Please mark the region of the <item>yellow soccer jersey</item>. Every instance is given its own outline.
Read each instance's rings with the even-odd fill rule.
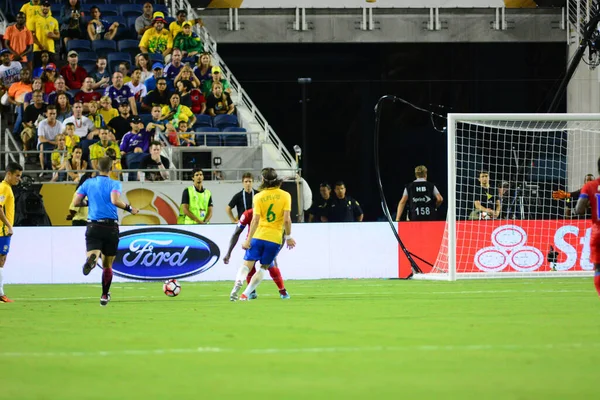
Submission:
[[[277,188],[273,189],[265,189],[254,196],[253,201],[253,209],[254,215],[260,215],[260,220],[259,225],[253,237],[254,238],[281,244],[282,242],[282,234],[284,227],[284,211],[291,211],[291,196],[289,193]]]
[[[29,30],[33,30],[33,23],[34,19],[38,16],[42,16],[41,5],[35,5],[31,2],[25,4],[21,7],[20,11],[26,14],[26,25]],[[52,16],[51,9],[47,15]]]
[[[11,226],[14,225],[15,204],[15,200],[12,188],[5,180],[0,183],[0,205],[5,215]],[[8,236],[8,230],[7,225],[0,221],[0,236]]]
[[[54,18],[50,16],[46,17],[38,16],[31,21],[31,28],[29,28],[30,24],[28,22],[28,28],[33,31],[35,31],[35,35],[44,48],[46,50],[52,53],[55,53],[55,43],[54,39],[49,38],[45,35],[50,32],[59,31],[59,26],[58,21]],[[34,52],[41,50],[38,45],[34,43]]]
[[[98,142],[89,147],[90,155],[90,160],[98,159],[104,157],[108,148],[112,148],[115,150],[117,159],[121,158],[120,148],[115,142],[109,141],[108,147],[103,147],[101,142]]]

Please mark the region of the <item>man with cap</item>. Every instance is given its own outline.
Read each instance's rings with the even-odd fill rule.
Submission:
[[[20,81],[20,73],[23,67],[20,62],[15,61],[11,61],[11,54],[10,50],[6,49],[2,49],[0,52],[0,96],[4,95],[10,86],[14,83]]]
[[[164,65],[163,64],[159,62],[155,62],[152,66],[152,68],[153,76],[152,76],[148,78],[144,81],[144,85],[146,86],[147,92],[149,92],[156,89],[156,86],[157,80],[163,76]]]
[[[201,18],[191,19],[193,20],[187,20],[187,15],[188,17],[187,11],[182,9],[182,10],[177,11],[176,20],[172,22],[169,26],[169,30],[174,39],[182,30],[184,23],[188,23],[191,25],[198,24],[203,27],[203,22]]]
[[[207,97],[213,92],[212,88],[213,82],[220,82],[223,87],[223,91],[230,95],[231,91],[230,85],[228,81],[222,77],[222,69],[218,66],[213,66],[211,70],[212,79],[208,80],[205,80],[202,84],[201,90],[205,97]]]
[[[141,152],[148,153],[150,144],[152,137],[152,132],[147,132],[144,128],[143,122],[139,116],[134,116],[130,118],[130,125],[131,129],[128,133],[124,135],[121,141],[120,149],[122,154],[125,154],[137,152]]]
[[[182,30],[174,37],[174,48],[182,51],[184,59],[188,57],[189,61],[195,60],[196,56],[204,51],[203,45],[198,35],[192,31],[192,25],[189,21],[185,21],[182,26]]]
[[[153,17],[153,6],[151,2],[146,2],[143,6],[143,14],[136,18],[135,23],[135,29],[138,35],[138,39],[141,39],[143,35],[146,31],[152,27]]]
[[[78,53],[74,50],[68,51],[67,58],[68,64],[64,66],[60,69],[60,74],[64,77],[66,85],[72,90],[81,89],[85,79],[88,75],[86,70],[82,67],[78,65]]]
[[[152,110],[152,105],[160,105],[162,106],[170,104],[170,98],[171,92],[168,90],[166,78],[162,77],[157,80],[157,88],[149,92],[147,96],[143,100],[142,105],[142,109],[148,112]]]
[[[139,46],[142,53],[157,53],[161,54],[165,57],[165,61],[168,61],[167,56],[171,53],[173,46],[173,37],[169,31],[170,30],[165,29],[166,21],[162,12],[154,12],[153,26],[145,32],[140,41]]]
[[[113,72],[112,81],[113,85],[108,87],[105,91],[105,95],[111,97],[113,107],[117,107],[124,101],[128,101],[132,112],[135,115],[137,115],[137,109],[134,97],[129,87],[124,85],[123,79],[123,75],[120,71]]]
[[[32,21],[27,21],[27,26],[32,32],[34,44],[34,65],[38,65],[40,58],[40,52],[44,50],[48,50],[51,60],[54,60],[55,48],[55,40],[60,40],[59,23],[55,18],[51,16],[50,9],[51,5],[48,0],[43,0],[41,7],[41,15],[36,16]]]

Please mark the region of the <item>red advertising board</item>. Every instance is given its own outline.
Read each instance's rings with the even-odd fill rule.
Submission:
[[[592,271],[594,266],[589,262],[590,249],[589,245],[591,229],[589,220],[522,220],[516,221],[499,220],[495,221],[457,221],[457,272],[540,272],[549,271],[553,268],[559,271]],[[400,237],[410,252],[435,265],[440,250],[446,222],[401,222],[399,226]],[[410,265],[399,247],[399,277],[406,277],[410,272]],[[551,245],[558,253],[557,261],[551,266],[546,260]],[[414,259],[424,272],[430,272],[432,267],[421,261]]]

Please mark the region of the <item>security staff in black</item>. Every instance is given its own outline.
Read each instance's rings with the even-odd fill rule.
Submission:
[[[320,195],[319,199],[315,200],[309,210],[309,222],[321,222],[321,216],[327,216],[327,209],[329,201],[331,197],[331,189],[330,185],[326,183],[322,183],[320,186]]]
[[[335,185],[334,192],[335,190],[335,196],[330,197],[325,215],[321,216],[321,222],[353,222],[357,221],[359,222],[363,220],[363,212],[358,202],[349,196],[346,196],[346,190],[344,182],[338,181]]]
[[[248,172],[242,176],[243,190],[236,193],[232,198],[226,207],[226,212],[233,223],[237,223],[239,219],[245,211],[252,208],[253,198],[255,194],[259,193],[259,191],[252,188],[253,178],[252,173]],[[232,211],[234,207],[237,211],[237,218]]]
[[[436,210],[442,204],[443,199],[436,186],[432,183],[427,181],[427,168],[423,165],[415,167],[415,174],[416,180],[407,185],[404,190],[403,195],[398,205],[396,221],[400,221],[406,205],[408,202],[408,219],[411,221],[428,221],[436,219]]]

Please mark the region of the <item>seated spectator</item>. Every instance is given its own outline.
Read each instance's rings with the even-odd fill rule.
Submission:
[[[205,52],[200,55],[197,66],[193,70],[194,74],[202,84],[205,81],[212,79],[212,62],[210,54]]]
[[[105,125],[108,125],[113,118],[114,118],[120,115],[117,109],[112,107],[112,101],[109,96],[103,96],[100,100],[100,108],[99,112],[102,117],[104,121]]]
[[[165,157],[161,155],[162,145],[159,141],[153,141],[150,145],[150,154],[141,160],[139,168],[141,171],[138,172],[138,179],[141,181],[145,180],[152,181],[162,181],[170,179],[170,175],[168,170],[170,166],[169,160]],[[144,171],[147,170],[153,170],[155,169],[158,171]]]
[[[49,62],[46,66],[44,71],[41,76],[42,81],[44,85],[44,94],[49,95],[56,90],[55,85],[55,81],[57,78],[57,70],[55,64]]]
[[[103,117],[99,112],[99,102],[95,101],[90,101],[88,104],[88,108],[89,112],[87,116],[94,124],[95,128],[97,129],[106,128],[106,124]]]
[[[168,57],[172,51],[173,45],[173,38],[169,30],[165,29],[166,21],[162,12],[154,12],[153,27],[146,31],[141,38],[139,46],[142,53],[157,53],[162,54],[165,59],[165,63],[169,61]]]
[[[96,129],[93,122],[87,117],[83,115],[83,106],[81,102],[75,102],[72,107],[73,116],[65,119],[62,123],[65,125],[70,122],[74,124],[75,128],[75,134],[80,137],[81,140],[91,140],[96,135],[95,133]]]
[[[34,78],[32,84],[32,91],[29,92],[25,94],[24,99],[23,105],[23,109],[26,109],[30,104],[32,100],[32,96],[34,91],[38,90],[42,91],[43,95],[44,102],[47,103],[47,95],[44,93],[43,88],[44,86],[42,82],[41,78]]]
[[[167,79],[169,81],[173,82],[179,74],[184,66],[182,62],[182,53],[180,49],[174,47],[172,54],[171,62],[166,65],[164,71],[164,75]],[[171,87],[170,90],[174,90]]]
[[[112,168],[109,174],[109,176],[111,179],[119,181],[122,173],[122,165],[119,157],[117,157],[117,151],[112,147],[107,148],[105,153],[106,157],[109,157],[112,161]]]
[[[235,106],[231,100],[230,96],[222,91],[222,87],[220,83],[215,83],[213,86],[213,93],[209,95],[206,101],[207,114],[213,117],[220,114],[233,114],[235,111]]]
[[[84,113],[89,113],[89,103],[93,101],[100,101],[101,97],[100,93],[94,91],[93,88],[94,84],[94,80],[92,76],[87,76],[83,81],[83,85],[81,89],[75,96],[75,101],[83,102]]]
[[[31,53],[33,49],[33,35],[26,25],[26,16],[24,12],[18,12],[16,16],[16,24],[7,26],[4,35],[6,47],[12,54],[11,59],[18,62],[27,63],[28,61],[27,54]]]
[[[191,109],[194,114],[206,114],[206,100],[204,96],[200,90],[194,87],[190,92],[190,97],[192,105]]]
[[[168,121],[161,118],[162,112],[162,105],[153,105],[151,113],[152,117],[152,121],[145,127],[148,132],[155,132],[156,134],[165,133],[169,128],[171,126]]]
[[[98,160],[106,156],[106,151],[108,148],[112,148],[115,150],[117,159],[121,158],[120,154],[120,150],[116,142],[110,140],[110,132],[105,129],[101,129],[99,134],[100,140],[89,147],[91,164],[94,170],[98,170]]]
[[[180,104],[180,97],[178,93],[173,93],[170,97],[170,105],[163,106],[161,119],[167,120],[176,128],[177,128],[182,115],[185,115],[188,119],[190,127],[194,125],[196,121],[196,117],[189,108],[185,106]]]
[[[118,110],[120,115],[111,119],[107,126],[113,130],[116,139],[119,143],[123,137],[130,129],[130,122],[131,112],[129,102],[124,99],[119,106]]]
[[[131,111],[134,115],[137,115],[137,108],[134,97],[129,87],[124,85],[122,72],[117,71],[113,73],[112,81],[113,85],[106,88],[105,92],[105,96],[111,98],[113,107],[118,107],[123,101],[127,101],[130,105]]]
[[[149,92],[156,89],[156,84],[158,79],[163,78],[163,69],[164,67],[162,63],[157,62],[153,64],[152,68],[153,72],[153,76],[152,76],[144,81],[144,85],[146,86],[147,90],[147,92]]]
[[[15,111],[17,115],[13,130],[13,134],[16,135],[21,132],[21,126],[24,110],[23,106],[26,94],[30,93],[32,92],[31,73],[29,69],[23,69],[21,72],[21,78],[19,82],[15,82],[8,88],[7,103],[15,106]]]
[[[176,20],[169,25],[169,29],[174,39],[182,30],[185,23],[186,24],[190,25],[190,30],[192,25],[197,24],[203,26],[202,19],[198,18],[197,19],[187,20],[188,15],[186,10],[182,9],[177,11]]]
[[[65,136],[62,134],[58,134],[55,138],[56,143],[56,147],[51,154],[51,164],[53,172],[51,182],[65,181],[67,176],[68,162],[68,153],[65,144]]]
[[[21,137],[24,151],[28,151],[33,147],[31,142],[34,137],[37,137],[37,127],[40,121],[45,119],[46,105],[43,101],[43,95],[41,91],[34,92],[32,97],[33,103],[31,104],[25,109],[23,119],[23,130],[21,133]]]
[[[65,50],[66,50],[68,41],[72,39],[85,39],[84,31],[83,14],[81,10],[80,0],[68,0],[67,2],[61,10],[60,19],[60,35],[63,40]]]
[[[62,67],[60,71],[61,76],[65,79],[66,86],[70,89],[73,90],[81,89],[83,83],[88,74],[84,68],[78,65],[78,54],[75,50],[68,51],[68,64]]]
[[[202,85],[202,91],[204,95],[208,97],[212,91],[212,86],[216,83],[221,83],[222,87],[222,91],[231,94],[231,89],[229,83],[226,79],[222,78],[221,68],[217,66],[213,66],[211,71],[212,79],[204,81]]]
[[[135,31],[136,29],[138,39],[141,39],[145,32],[151,28],[152,28],[153,18],[153,6],[151,2],[146,2],[143,6],[143,14],[136,18],[135,23]]]
[[[144,127],[142,120],[139,116],[133,116],[130,120],[131,131],[124,135],[121,141],[120,149],[122,154],[126,154],[136,152],[148,152],[152,136],[152,131],[148,132]]]
[[[118,70],[122,73],[123,77],[123,81],[125,84],[131,81],[131,77],[129,76],[131,67],[129,62],[126,61],[119,63]]]
[[[92,41],[105,39],[106,40],[113,40],[116,35],[119,25],[118,21],[113,23],[114,24],[109,24],[105,19],[101,19],[101,13],[97,5],[90,8],[91,19],[88,24],[87,31],[89,39]]]
[[[62,123],[66,119],[73,115],[72,110],[71,104],[70,104],[66,93],[62,92],[56,97],[56,101],[55,105],[57,110],[57,120]]]
[[[4,96],[10,86],[14,83],[20,81],[20,73],[23,67],[20,62],[15,61],[11,61],[11,55],[10,50],[6,49],[2,49],[0,52],[0,97]]]
[[[192,24],[187,21],[182,24],[182,31],[178,33],[174,36],[174,48],[178,48],[182,51],[184,60],[190,62],[196,58],[196,56],[203,52],[203,46],[201,41],[197,34],[192,31]]]
[[[169,101],[171,94],[167,89],[167,84],[165,78],[159,78],[157,82],[157,89],[149,92],[146,97],[143,98],[142,103],[142,109],[150,112],[152,105],[160,105],[162,106],[170,104],[170,101]]]
[[[63,124],[64,128],[62,135],[63,134],[65,138],[65,145],[69,154],[72,154],[74,148],[78,146],[80,142],[80,137],[75,134],[75,126],[73,122],[68,122]]]
[[[37,133],[38,139],[38,150],[40,150],[40,164],[42,170],[49,169],[51,168],[51,152],[57,144],[55,139],[57,135],[61,134],[63,130],[63,126],[61,122],[56,119],[57,115],[56,105],[49,105],[46,112],[47,118],[39,122]],[[43,176],[43,172],[40,176]]]
[[[73,104],[74,100],[73,96],[66,91],[69,90],[63,77],[59,75],[54,82],[55,90],[48,95],[48,100],[49,104],[56,104],[56,99],[58,94],[65,93],[71,104]]]
[[[193,133],[189,133],[188,123],[188,119],[185,115],[181,115],[179,120],[177,134],[179,141],[176,145],[187,146],[196,146],[195,136]]]
[[[41,78],[46,68],[50,62],[50,56],[49,51],[45,50],[40,52],[40,58],[41,66],[33,69],[33,78]],[[54,69],[56,70],[56,66]]]
[[[183,80],[185,81],[178,81],[177,84],[176,91],[180,96],[180,100],[181,104],[186,106],[191,109],[192,107],[192,100],[190,94],[192,87],[191,81]]]
[[[110,83],[110,75],[107,68],[107,58],[103,56],[99,56],[96,62],[96,69],[91,75],[95,82],[93,89],[104,89],[108,87]]]
[[[84,173],[84,171],[88,169],[87,161],[83,157],[83,149],[79,146],[74,146],[71,157],[68,161],[68,174],[71,180],[75,182],[79,182]]]
[[[139,68],[135,68],[132,73],[130,82],[129,82],[124,85],[129,87],[133,95],[136,102],[141,102],[142,98],[147,95],[147,90],[145,85],[141,81],[142,73]]]
[[[186,65],[185,65],[177,76],[174,80],[175,87],[177,87],[178,82],[183,80],[187,80],[191,82],[193,87],[198,89],[201,85],[201,84],[197,77],[193,74],[193,71],[190,66]]]
[[[153,72],[150,69],[150,63],[149,59],[148,54],[144,54],[140,53],[136,56],[135,63],[136,67],[140,69],[141,71],[141,81],[144,82],[149,78],[153,76]]]

